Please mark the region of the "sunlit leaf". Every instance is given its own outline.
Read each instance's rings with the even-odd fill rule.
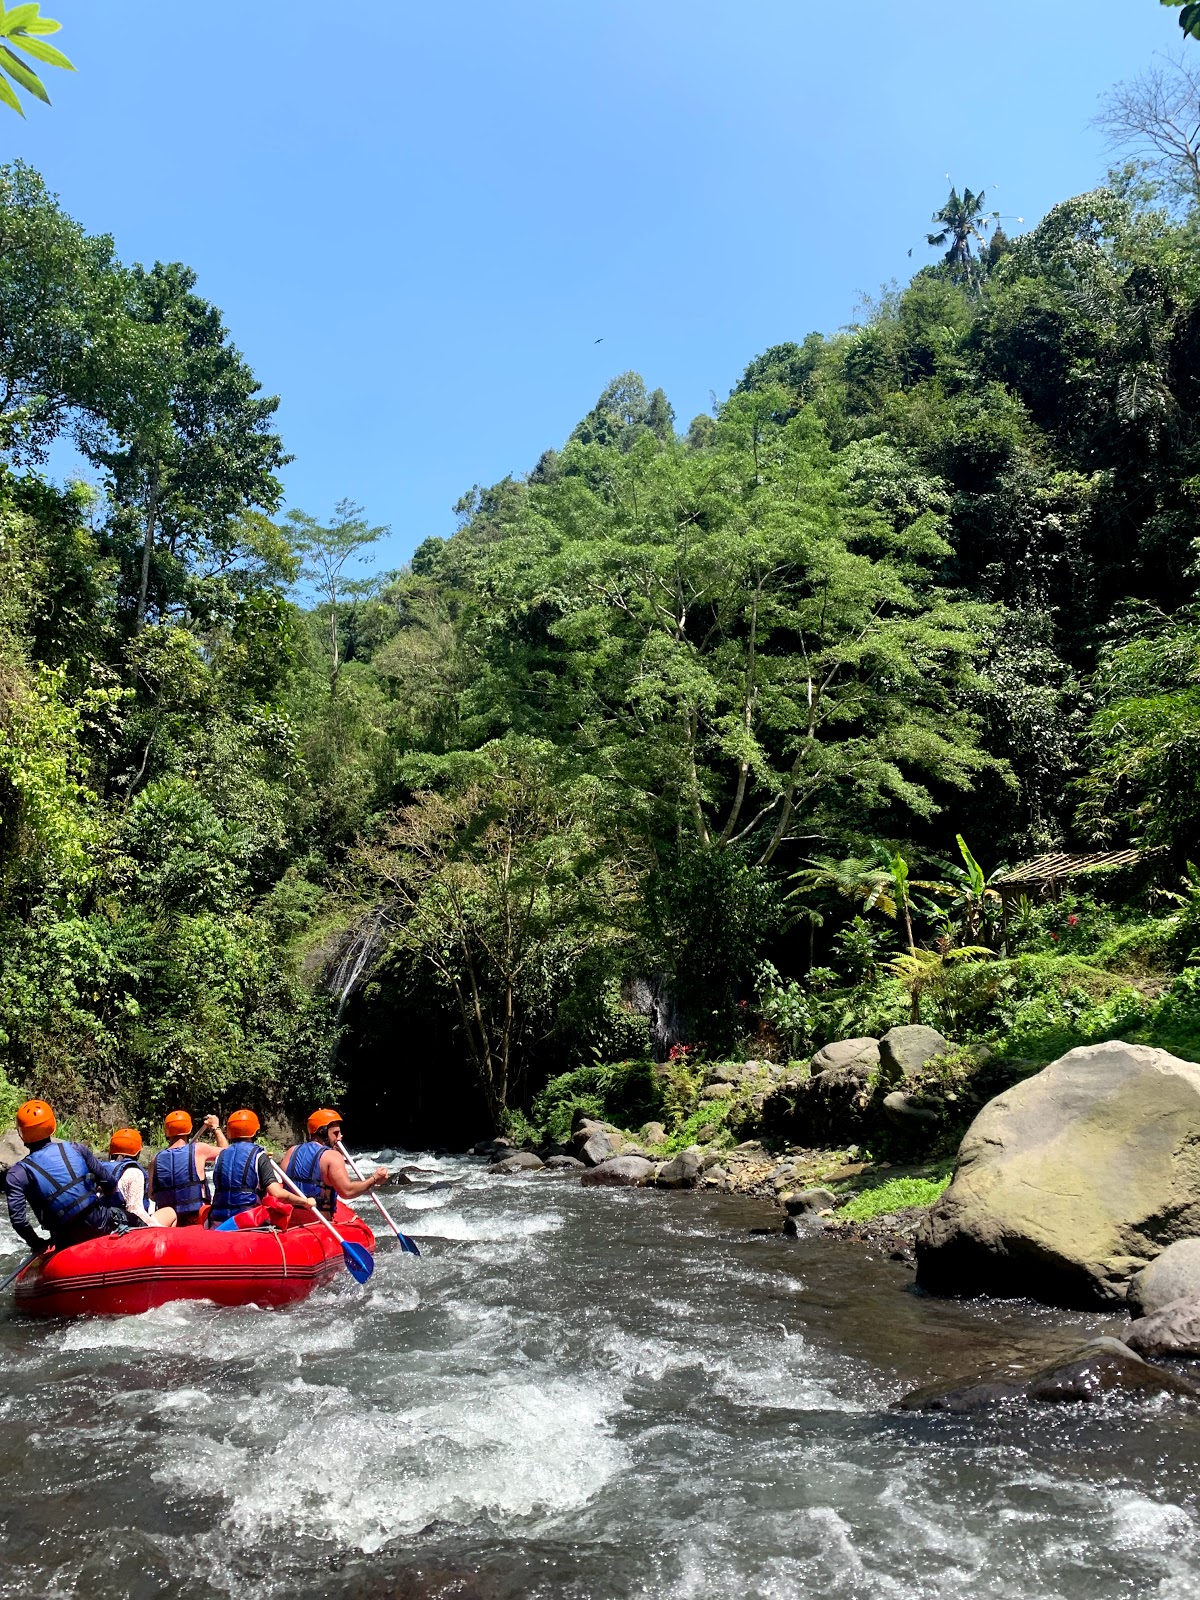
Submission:
[[[21,102],[5,78],[0,72],[0,100],[9,105],[23,117],[25,113]]]
[[[23,87],[45,103],[50,104],[49,97],[40,79],[6,44],[0,47],[0,66]]]
[[[26,28],[32,23],[37,21],[40,8],[40,4],[23,4],[14,7],[6,12],[0,25],[5,33],[9,33]]]
[[[32,38],[25,34],[20,34],[10,38],[10,44],[39,60],[63,69],[72,71],[76,70],[72,62],[62,52],[40,40]]]

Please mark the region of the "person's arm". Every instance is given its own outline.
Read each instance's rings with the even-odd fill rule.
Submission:
[[[143,1182],[144,1173],[136,1169],[128,1169],[117,1182],[117,1192],[122,1206],[128,1213],[149,1225],[153,1218],[145,1203],[145,1188]]]
[[[193,1147],[197,1167],[203,1179],[206,1169],[215,1163],[221,1148],[227,1148],[227,1140],[225,1145],[219,1147],[212,1144],[196,1142]]]
[[[260,1151],[257,1168],[259,1190],[263,1198],[270,1197],[295,1207],[310,1209],[315,1209],[317,1203],[312,1197],[300,1195],[275,1179],[270,1156],[266,1151]]]
[[[74,1144],[70,1147],[78,1153],[88,1170],[97,1181],[103,1196],[115,1199],[117,1190],[107,1169],[89,1146]]]
[[[203,1119],[201,1132],[210,1132],[213,1136],[213,1144],[218,1151],[228,1147],[228,1140],[221,1128],[218,1117],[214,1114],[210,1114]]]
[[[41,1236],[33,1225],[28,1202],[28,1174],[18,1165],[5,1174],[4,1185],[11,1226],[30,1250],[40,1254],[52,1241]]]
[[[390,1175],[386,1166],[381,1166],[371,1175],[362,1179],[352,1177],[341,1153],[331,1150],[321,1154],[321,1179],[343,1199],[351,1199],[359,1197],[382,1185]]]

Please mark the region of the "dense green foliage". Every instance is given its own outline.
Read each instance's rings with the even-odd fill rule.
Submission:
[[[347,500],[328,522],[294,511],[280,524],[276,414],[186,267],[127,268],[68,218],[25,167],[0,172],[0,1064],[9,1082],[84,1107],[119,1098],[140,1115],[178,1099],[290,1106],[331,1092],[338,1000],[350,998],[344,1068],[354,1092],[439,1129],[525,1117],[560,1139],[577,1109],[668,1121],[675,1142],[729,1120],[688,1077],[694,1055],[799,1058],[826,1040],[920,1017],[1010,1055],[1044,1060],[1073,1043],[1126,1033],[1198,1052],[1197,893],[1186,863],[1200,856],[1200,635],[1196,513],[1200,468],[1200,263],[1191,211],[1171,212],[1138,177],[1065,202],[1017,241],[983,229],[982,194],[953,194],[938,216],[945,256],[843,333],[777,345],[752,361],[729,399],[679,433],[666,397],[626,373],[529,473],[464,495],[454,536],[426,541],[402,573],[350,575],[383,531]],[[999,906],[996,870],[1047,848],[1155,847],[1131,877],[1078,884],[1074,900]],[[85,453],[101,488],[54,489],[37,472],[51,442],[65,434]],[[647,1062],[691,1045],[665,1078]],[[952,1062],[929,1092],[958,1097]]]

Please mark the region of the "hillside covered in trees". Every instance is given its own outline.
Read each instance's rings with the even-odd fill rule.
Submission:
[[[465,494],[452,538],[425,540],[403,572],[360,577],[378,530],[348,501],[327,521],[297,511],[282,519],[275,411],[185,266],[125,267],[20,165],[0,174],[0,1098],[40,1092],[89,1119],[116,1101],[146,1118],[177,1102],[285,1110],[347,1090],[397,1138],[449,1138],[546,1115],[545,1083],[566,1074],[582,1096],[619,1060],[792,1054],[918,1016],[1030,1060],[1121,1031],[1199,1058],[1200,822],[1200,260],[1192,202],[1130,174],[1058,206],[1021,238],[982,237],[980,196],[953,196],[941,215],[944,256],[842,331],[782,343],[753,358],[725,403],[681,426],[664,394],[626,372],[529,472]],[[1039,852],[1142,849],[1133,867],[1080,880],[1061,903],[1020,898],[1003,921],[992,878]],[[70,440],[100,489],[51,483],[46,453]]]

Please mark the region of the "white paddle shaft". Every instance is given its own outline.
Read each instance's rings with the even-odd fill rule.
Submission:
[[[306,1198],[296,1184],[288,1176],[272,1158],[270,1163],[277,1180],[301,1198]],[[314,1214],[322,1224],[344,1248],[347,1242],[333,1224],[317,1206],[313,1208]]]

